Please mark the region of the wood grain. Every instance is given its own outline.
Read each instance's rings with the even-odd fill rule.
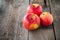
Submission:
[[[20,15],[20,36],[19,40],[28,40],[28,30],[25,29],[22,24],[22,20],[24,16],[25,14],[26,16],[26,11],[29,4],[29,0],[23,0],[23,2],[21,6],[20,7],[20,13],[19,11]]]
[[[60,0],[54,0],[52,3],[51,1],[52,13],[54,17],[54,26],[56,38],[56,40],[60,40],[60,7],[59,3],[60,5]]]
[[[40,26],[41,27],[37,30],[33,31],[29,31],[29,40],[55,40],[54,36],[53,27],[51,24],[50,26],[45,28],[46,27]],[[50,12],[49,5],[47,6],[49,7],[44,7],[43,5],[43,1],[41,4],[43,7],[43,11],[46,11]],[[31,4],[31,1],[30,2]]]
[[[24,28],[22,25],[22,19],[25,14],[26,14],[26,10],[29,3],[29,0],[16,0],[18,1],[15,0],[11,1],[13,0],[6,1],[8,0],[0,0],[0,40],[27,40],[28,36],[27,38],[28,34],[28,31],[25,29]],[[11,3],[12,2],[14,3]]]

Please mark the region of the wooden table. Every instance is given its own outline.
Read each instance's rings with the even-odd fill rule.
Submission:
[[[60,21],[59,13],[59,9],[60,7],[57,6],[59,6],[56,2],[55,0],[50,1],[52,0],[46,0],[47,2],[47,7],[44,7],[44,3],[43,2],[45,1],[41,0],[40,0],[36,1],[36,2],[40,1],[39,2],[43,7],[43,11],[47,11],[52,13],[54,17],[54,21],[52,25],[48,28],[39,28],[38,30],[34,31],[28,31],[22,27],[21,31],[22,29],[21,38],[20,36],[21,40],[60,40],[60,35],[59,34],[60,32],[59,27],[60,29],[59,25],[60,27],[59,22],[60,24],[59,19]],[[33,3],[33,0],[28,1],[31,3]],[[29,5],[28,3],[27,7]],[[56,3],[56,4],[55,5],[55,3]]]
[[[46,0],[46,4],[47,4],[47,6],[44,6],[44,0],[36,0],[35,2],[34,0],[17,0],[17,1],[15,0],[15,1],[12,1],[12,0],[11,1],[6,0],[7,2],[5,3],[4,1],[2,1],[0,3],[2,2],[4,4],[2,4],[3,6],[1,7],[1,5],[0,5],[0,40],[60,40],[60,5],[59,5],[60,3],[59,3],[60,1],[59,0]],[[51,14],[53,14],[54,20],[53,24],[46,28],[46,27],[40,27],[40,28],[34,31],[29,31],[25,29],[22,25],[22,20],[24,15],[26,14],[26,10],[29,4],[31,4],[31,3],[38,3],[42,5],[43,8],[43,11],[47,11],[47,12],[50,12]],[[7,3],[7,4],[6,4]],[[5,5],[4,5],[5,4]]]

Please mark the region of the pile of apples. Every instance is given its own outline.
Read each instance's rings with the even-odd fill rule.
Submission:
[[[38,29],[41,25],[41,24],[46,27],[47,27],[52,24],[53,20],[53,18],[52,14],[51,14],[48,12],[43,12],[42,10],[42,6],[39,4],[30,4],[27,8],[27,12],[23,19],[23,26],[28,30],[33,30]]]

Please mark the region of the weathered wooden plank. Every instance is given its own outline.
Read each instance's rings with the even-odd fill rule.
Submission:
[[[27,8],[29,4],[29,0],[23,0],[22,4],[20,8],[20,39],[18,40],[28,40],[28,30],[25,29],[22,25],[22,21],[23,17],[26,13]]]
[[[56,40],[60,40],[60,0],[54,0],[51,2],[52,12],[52,13],[54,17],[54,26],[55,32]]]
[[[22,23],[22,19],[23,17],[26,13],[26,9],[29,3],[29,0],[0,0],[0,21],[1,19],[0,24],[0,40],[27,40],[28,32],[27,30],[23,28]]]
[[[37,30],[33,31],[29,31],[29,40],[55,40],[54,35],[53,28],[51,24],[48,28],[46,28],[42,26],[39,26],[41,27]],[[49,5],[48,3],[48,7],[43,7],[43,12],[44,11],[46,11],[50,12]],[[42,7],[44,5],[43,0],[41,3]],[[30,3],[32,2],[31,0]],[[47,2],[48,2],[48,1],[47,0]]]
[[[7,21],[9,17],[8,17],[8,14],[7,17],[4,15],[7,14],[6,11],[8,7],[8,4],[6,4],[6,2],[4,0],[0,0],[0,19],[1,21],[0,21],[0,40],[8,40],[10,38],[7,36],[8,34],[7,34],[8,29],[6,25],[8,24]],[[6,18],[6,20],[4,20]],[[12,30],[11,32],[13,32]],[[5,22],[3,23],[3,22]],[[8,18],[7,18],[8,17]],[[3,20],[4,20],[4,21]],[[13,36],[12,36],[13,37]],[[12,39],[12,38],[11,38]]]

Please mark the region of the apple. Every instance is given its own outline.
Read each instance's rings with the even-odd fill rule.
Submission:
[[[27,9],[27,13],[33,13],[38,15],[39,17],[41,13],[42,15],[42,6],[39,4],[30,4]]]
[[[38,28],[40,24],[40,19],[36,14],[32,13],[28,14],[26,14],[23,19],[23,26],[28,30],[34,30]]]
[[[43,26],[47,26],[51,25],[53,21],[53,17],[52,14],[51,14],[48,12],[43,12],[40,16],[41,23]]]

